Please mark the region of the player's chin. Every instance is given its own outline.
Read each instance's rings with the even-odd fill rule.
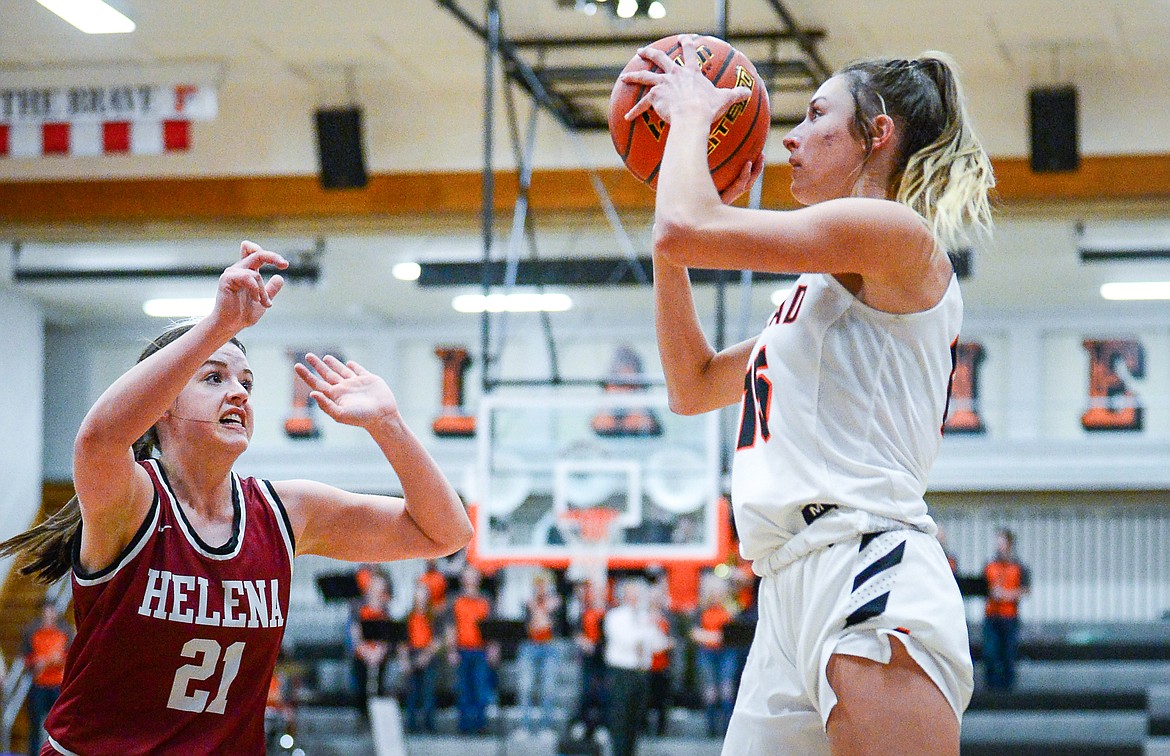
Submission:
[[[221,425],[221,429],[220,438],[226,443],[233,446],[239,446],[241,451],[246,450],[250,443],[253,433],[253,428],[249,426],[233,424]]]
[[[796,177],[794,177],[790,184],[790,191],[794,199],[802,206],[808,206],[816,203],[821,200],[817,198],[813,192]]]

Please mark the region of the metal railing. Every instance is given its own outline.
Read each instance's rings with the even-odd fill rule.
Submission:
[[[1170,540],[1170,496],[1166,506],[1130,505],[976,506],[948,507],[935,512],[936,519],[944,526],[948,545],[958,558],[960,574],[979,574],[993,553],[995,532],[1000,526],[1012,529],[1018,557],[1031,571],[1031,592],[1023,601],[1021,612],[1026,620],[1061,622],[1142,622],[1162,619],[1170,609],[1170,551],[1164,547]]]

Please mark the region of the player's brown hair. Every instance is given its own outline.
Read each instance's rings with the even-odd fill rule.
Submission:
[[[33,527],[0,543],[0,556],[15,556],[21,574],[33,576],[39,582],[51,584],[67,574],[73,566],[73,555],[82,527],[82,516],[77,496],[73,496],[68,502],[52,515]],[[141,362],[171,343],[190,330],[197,321],[185,321],[173,325],[146,345],[137,361]],[[135,460],[144,460],[153,457],[160,446],[154,426],[133,444]],[[245,351],[242,343],[233,337],[230,342]]]
[[[945,54],[931,51],[913,60],[877,58],[850,63],[838,72],[847,82],[855,103],[854,128],[865,141],[867,158],[875,135],[873,121],[880,113],[892,117],[901,132],[900,154],[891,181],[891,194],[925,218],[942,247],[952,249],[963,241],[967,228],[991,229],[990,190],[996,185],[990,160],[972,129],[953,60]]]

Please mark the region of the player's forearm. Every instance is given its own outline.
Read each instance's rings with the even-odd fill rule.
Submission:
[[[721,405],[711,403],[710,376],[708,372],[715,354],[704,334],[695,307],[687,270],[664,260],[655,254],[654,265],[655,318],[656,336],[667,387],[671,411],[681,414],[694,414],[707,411]]]
[[[688,256],[696,250],[696,241],[701,229],[708,220],[724,206],[713,183],[708,165],[706,148],[710,127],[697,112],[681,112],[673,118],[664,151],[656,190],[655,219],[655,250],[677,264],[688,265],[696,262]]]
[[[402,485],[404,504],[407,513],[423,533],[443,549],[445,554],[452,553],[467,545],[472,535],[472,527],[462,502],[433,459],[399,415],[392,416],[370,427],[369,432],[397,474]]]
[[[215,351],[226,343],[234,334],[217,328],[209,319],[200,322],[173,342],[133,367],[116,380],[99,398],[90,409],[79,428],[78,444],[97,443],[127,449],[152,426],[172,404],[193,374]]]

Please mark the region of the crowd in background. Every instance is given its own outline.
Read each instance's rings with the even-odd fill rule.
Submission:
[[[562,731],[591,740],[602,729],[612,741],[614,754],[631,753],[641,733],[669,735],[671,706],[681,697],[705,710],[708,735],[719,736],[726,730],[751,631],[725,632],[737,620],[748,629],[753,623],[754,577],[746,570],[727,570],[725,578],[708,571],[701,576],[698,607],[681,607],[661,568],[611,573],[606,580],[569,581],[563,572],[534,568],[524,587],[521,613],[503,612],[499,598],[499,576],[485,576],[467,564],[451,575],[432,560],[414,584],[394,586],[412,593],[411,611],[404,617],[391,618],[391,581],[374,566],[363,566],[355,577],[362,595],[352,603],[349,635],[355,705],[365,714],[370,696],[393,695],[400,700],[407,732],[435,732],[440,680],[450,680],[460,733],[472,734],[489,730],[489,713],[503,701],[519,707],[519,732]]]
[[[504,699],[520,708],[520,732],[566,731],[591,740],[601,729],[612,739],[614,754],[631,753],[640,734],[670,735],[671,707],[680,703],[703,712],[707,734],[715,738],[726,732],[754,624],[755,577],[745,565],[702,573],[697,604],[689,607],[672,592],[665,570],[613,571],[603,585],[591,580],[570,581],[563,572],[534,568],[524,589],[521,614],[501,611],[499,575],[487,576],[461,561],[454,571],[431,560],[414,585],[398,587],[412,592],[410,614],[389,623],[400,626],[396,638],[368,639],[362,636],[363,620],[390,619],[390,581],[373,566],[362,567],[356,576],[363,596],[354,602],[350,629],[355,700],[364,713],[369,695],[395,695],[401,702],[408,732],[435,732],[440,681],[449,679],[460,733],[483,733],[489,728],[489,711]],[[996,536],[996,553],[977,578],[986,597],[982,650],[987,690],[1013,689],[1019,634],[1019,603],[1031,584],[1027,568],[1016,560],[1012,532],[1000,529]],[[501,669],[511,668],[511,685],[501,694]],[[576,672],[571,682],[559,670],[566,668]]]

